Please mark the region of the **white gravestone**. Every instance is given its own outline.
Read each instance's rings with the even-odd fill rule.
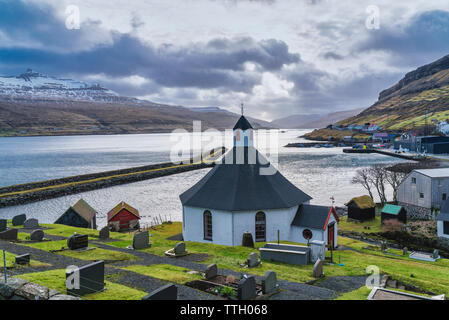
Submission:
[[[318,240],[314,240],[310,242],[311,250],[311,262],[313,263],[317,261],[319,259],[324,260],[325,258],[325,242],[323,241]]]

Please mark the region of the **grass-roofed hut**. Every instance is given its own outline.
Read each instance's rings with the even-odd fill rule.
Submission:
[[[54,224],[61,224],[76,227],[96,229],[96,210],[91,207],[87,202],[82,199],[80,199],[73,205],[56,220]]]
[[[348,208],[348,218],[353,220],[364,221],[375,219],[375,204],[372,198],[367,195],[363,195],[365,196],[356,197],[350,200],[346,205]]]

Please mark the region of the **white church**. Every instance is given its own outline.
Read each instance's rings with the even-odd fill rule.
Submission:
[[[313,240],[320,240],[329,245],[337,246],[338,216],[333,207],[310,205],[311,197],[302,191],[286,179],[279,171],[275,170],[275,174],[261,174],[261,170],[270,165],[267,159],[254,148],[254,139],[253,128],[246,118],[242,115],[233,129],[234,133],[234,147],[225,154],[222,160],[197,183],[179,196],[183,206],[183,237],[185,241],[191,241],[233,246],[242,245],[242,237],[245,232],[251,232],[254,240],[258,242],[273,242],[278,240],[278,230],[280,239],[304,244]]]

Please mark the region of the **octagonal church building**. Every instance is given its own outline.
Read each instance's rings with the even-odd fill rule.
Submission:
[[[270,164],[268,160],[254,146],[254,137],[253,128],[246,118],[242,115],[233,129],[234,145],[210,171],[196,184],[179,196],[183,207],[183,237],[185,241],[191,241],[233,246],[241,245],[243,234],[250,231],[255,242],[273,242],[278,240],[278,231],[280,240],[284,240],[301,243],[306,243],[310,240],[320,240],[333,247],[337,247],[338,216],[333,207],[314,205],[310,204],[311,197],[295,186]]]

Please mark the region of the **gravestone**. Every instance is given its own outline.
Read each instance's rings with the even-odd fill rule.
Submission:
[[[30,240],[33,241],[42,241],[44,237],[44,231],[40,229],[38,229],[33,231],[32,231],[30,235]]]
[[[0,233],[0,240],[14,241],[17,240],[18,233],[18,229],[12,228],[5,231],[1,232]]]
[[[138,232],[134,234],[132,246],[134,250],[138,250],[147,248],[151,246],[150,242],[149,241],[149,235],[148,231],[141,231],[143,232]]]
[[[149,294],[142,298],[142,300],[177,300],[177,287],[173,284],[168,284],[155,290]]]
[[[244,234],[243,232],[242,242],[242,246],[247,247],[254,248],[254,243],[252,235],[250,232],[245,232]]]
[[[23,223],[24,228],[29,229],[34,229],[39,228],[39,226],[38,219],[30,218],[32,219],[28,219]]]
[[[103,227],[99,232],[99,238],[103,240],[109,239],[110,235],[109,227],[107,226]]]
[[[438,249],[436,249],[434,250],[432,255],[433,259],[438,259],[439,257],[439,253]]]
[[[387,251],[387,245],[386,241],[382,241],[381,244],[381,251],[383,252]]]
[[[277,279],[276,274],[274,271],[270,271],[270,270],[266,272],[262,280],[262,290],[263,294],[265,294],[273,292],[277,289]]]
[[[86,248],[88,247],[88,235],[75,234],[73,235],[67,239],[67,245],[70,250],[74,250]]]
[[[324,241],[317,240],[313,240],[310,242],[311,248],[311,254],[310,259],[311,257],[311,262],[315,263],[318,259],[322,259],[323,260],[325,256],[325,245],[326,245]]]
[[[25,214],[21,214],[21,215],[14,216],[12,219],[12,225],[14,226],[18,226],[23,225],[26,220],[26,216]]]
[[[323,276],[323,261],[320,259],[318,259],[315,263],[313,269],[313,275],[315,278],[319,278]]]
[[[66,284],[67,294],[74,296],[81,296],[92,293],[99,292],[104,290],[104,260],[96,262],[81,267],[76,270],[72,270],[66,271]],[[79,281],[79,287],[76,286],[77,281]]]
[[[21,265],[31,264],[30,263],[30,254],[22,254],[24,255],[15,256],[15,263]]]
[[[0,232],[8,230],[7,229],[7,220],[5,219],[0,219]]]
[[[250,276],[248,277],[243,279],[239,281],[237,291],[237,298],[240,300],[247,300],[252,299],[257,296],[256,295],[256,281],[254,276]]]
[[[205,277],[207,280],[215,278],[218,274],[218,268],[216,264],[210,264],[206,269],[205,273]]]
[[[260,260],[258,258],[258,254],[255,252],[248,254],[247,264],[249,268],[257,267],[260,263]]]
[[[403,256],[404,255],[407,255],[408,253],[408,248],[406,247],[404,247],[402,251]]]
[[[187,253],[185,244],[184,242],[180,242],[175,245],[174,250],[175,256],[181,255],[185,255]]]

